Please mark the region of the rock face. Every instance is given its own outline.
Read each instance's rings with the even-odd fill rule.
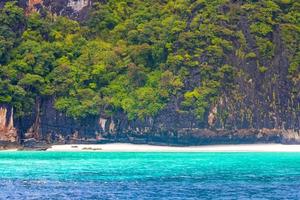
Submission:
[[[193,123],[193,118],[190,114],[185,116],[170,112],[165,111],[154,119],[149,118],[144,121],[134,120],[136,121],[129,121],[124,113],[120,113],[112,117],[103,116],[95,117],[90,117],[85,119],[77,120],[69,118],[62,113],[60,113],[53,108],[53,100],[49,99],[41,103],[40,112],[34,112],[33,116],[28,116],[16,121],[19,136],[27,145],[28,141],[45,142],[48,144],[56,143],[60,144],[71,143],[91,143],[114,142],[126,142],[137,143],[160,144],[185,145],[221,144],[232,143],[230,144],[247,143],[276,143],[295,144],[300,143],[300,135],[298,131],[291,129],[269,128],[258,128],[248,127],[236,129],[225,129],[210,127],[195,127]],[[15,141],[17,137],[15,128],[11,124],[11,120],[4,123],[2,119],[1,124],[6,124],[2,130],[7,130],[5,136],[6,140]],[[9,115],[3,108],[0,116]],[[33,133],[38,131],[40,137],[36,138]],[[37,121],[36,113],[40,113]],[[32,127],[38,127],[37,131]],[[38,126],[34,124],[38,122]],[[4,137],[2,131],[2,138]]]
[[[13,142],[17,142],[18,139],[17,130],[14,126],[13,113],[13,108],[9,108],[6,106],[0,106],[0,141]]]
[[[69,0],[68,3],[68,7],[70,7],[75,11],[79,12],[80,11],[84,8],[88,6],[89,6],[90,2],[89,0]]]
[[[28,0],[27,5],[27,9],[29,12],[33,12],[36,8],[34,8],[38,5],[43,3],[43,1],[41,0]]]
[[[48,143],[79,143],[94,142],[99,138],[102,128],[98,117],[92,118],[83,119],[79,121],[68,117],[61,113],[57,111],[53,108],[53,99],[49,99],[40,102],[39,108],[36,107],[32,115],[24,117],[20,119],[16,120],[16,126],[21,139],[21,142],[29,140],[34,139],[38,141],[45,141]]]
[[[81,19],[85,17],[87,13],[87,11],[91,5],[91,0],[28,0],[27,3],[27,8],[30,12],[34,11],[38,11],[44,9],[46,9],[56,15],[60,15],[67,16],[73,19]]]
[[[51,12],[56,15],[59,15],[66,16],[73,19],[80,20],[84,19],[87,15],[88,11],[92,4],[92,0],[18,0],[18,5],[24,8],[26,8],[26,12],[29,13],[33,12],[46,10]],[[15,1],[13,0],[1,0],[0,3],[0,7],[3,7],[4,3],[10,1]]]
[[[70,18],[74,19],[81,20],[85,18],[91,5],[92,1],[90,0],[43,0],[43,6],[45,7],[53,13],[57,15],[60,15],[67,16]]]

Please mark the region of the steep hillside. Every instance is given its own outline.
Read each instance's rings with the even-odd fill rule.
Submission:
[[[293,143],[300,142],[299,130],[300,126],[300,3],[295,0],[272,0],[252,1],[214,0],[210,1],[200,0],[151,0],[147,1],[135,0],[114,0],[104,1],[72,0],[66,1],[56,0],[7,2],[0,12],[0,102],[6,114],[1,114],[6,126],[0,129],[0,135],[9,135],[1,140],[11,140],[12,136],[6,132],[17,134],[17,140],[22,141],[32,138],[49,142],[96,142],[105,137],[114,141],[157,142],[188,144],[220,143],[277,142]],[[15,127],[8,124],[13,115]]]

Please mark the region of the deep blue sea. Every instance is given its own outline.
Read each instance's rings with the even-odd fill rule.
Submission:
[[[53,199],[57,200],[70,199],[74,200],[85,199],[155,199],[159,200],[168,199],[294,199],[300,199],[300,153],[126,153],[50,152],[0,152],[0,199],[36,199],[40,200]]]

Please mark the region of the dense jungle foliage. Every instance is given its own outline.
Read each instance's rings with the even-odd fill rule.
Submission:
[[[249,61],[255,60],[257,64],[252,70],[260,74],[266,73],[273,66],[269,61],[274,55],[275,44],[272,35],[276,31],[280,31],[280,36],[288,52],[289,68],[289,79],[296,84],[300,81],[300,46],[300,2],[296,0],[249,0],[241,1],[219,0],[108,0],[94,3],[87,20],[79,22],[45,12],[41,14],[36,12],[28,14],[14,2],[7,3],[0,11],[0,103],[13,105],[19,117],[30,113],[35,104],[43,99],[54,98],[55,108],[74,118],[82,118],[87,116],[104,114],[109,116],[121,111],[127,114],[129,119],[143,119],[147,117],[154,116],[166,107],[170,101],[176,102],[177,112],[192,112],[200,121],[221,94],[230,92],[236,85],[235,79],[244,76],[245,72],[232,62],[233,58]],[[254,47],[246,43],[245,34],[240,27],[244,21],[248,24],[255,43]]]

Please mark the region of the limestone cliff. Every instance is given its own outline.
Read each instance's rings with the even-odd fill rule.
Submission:
[[[110,141],[115,141],[141,143],[158,143],[188,145],[226,143],[254,143],[258,142],[295,143],[300,143],[300,85],[292,82],[289,73],[288,50],[282,40],[281,26],[275,26],[270,38],[274,46],[274,56],[266,58],[260,53],[250,26],[248,16],[242,15],[235,19],[237,30],[241,32],[244,46],[249,55],[238,55],[240,45],[237,41],[233,41],[232,47],[235,51],[226,54],[226,62],[238,70],[233,82],[235,86],[232,90],[224,89],[218,99],[211,104],[201,123],[192,112],[180,112],[180,103],[184,95],[180,93],[179,98],[173,96],[168,103],[157,115],[140,120],[129,120],[125,113],[121,111],[109,116],[103,112],[99,116],[87,117],[80,119],[69,118],[65,113],[57,111],[54,107],[55,96],[41,99],[37,99],[31,115],[13,119],[13,108],[6,106],[0,107],[0,140],[16,142],[19,138],[21,142],[32,139],[53,143],[90,143],[101,142],[104,138]],[[73,19],[82,20],[88,13],[93,0],[20,0],[19,4],[26,7],[26,12],[41,12],[45,9],[56,15],[64,15]],[[201,86],[201,77],[199,69],[194,68],[189,70],[189,77],[184,80],[184,92],[191,91],[197,86]],[[200,57],[201,62],[206,62],[206,57]],[[267,72],[259,63],[264,66],[268,66]],[[228,36],[228,40],[236,40]],[[229,9],[224,6],[224,10]]]
[[[191,115],[181,115],[166,110],[161,113],[155,118],[149,118],[144,121],[136,120],[128,120],[124,113],[120,113],[112,117],[103,116],[95,117],[89,117],[84,119],[78,120],[73,119],[58,111],[53,108],[53,99],[42,101],[39,113],[37,118],[37,112],[31,116],[25,117],[18,121],[17,125],[22,142],[35,138],[36,140],[43,141],[50,144],[55,143],[63,144],[68,143],[90,143],[113,142],[125,142],[138,143],[161,144],[186,145],[216,144],[237,143],[282,143],[291,144],[300,143],[300,135],[298,131],[292,129],[270,128],[255,128],[246,126],[238,129],[226,129],[211,127],[197,127],[191,123],[194,121]],[[39,132],[39,137],[35,137],[35,133]],[[38,130],[33,128],[38,126]]]
[[[9,108],[6,106],[0,106],[0,141],[15,142],[17,142],[18,139],[17,130],[14,126],[13,112],[13,108]]]
[[[18,5],[19,5],[24,8],[25,8],[27,13],[35,12],[39,12],[45,10],[49,11],[54,14],[56,15],[60,15],[67,16],[73,19],[83,19],[86,15],[89,8],[91,6],[92,0],[18,0]],[[0,6],[1,8],[4,4],[4,3],[8,1],[13,1],[11,0],[5,0],[0,2]]]

